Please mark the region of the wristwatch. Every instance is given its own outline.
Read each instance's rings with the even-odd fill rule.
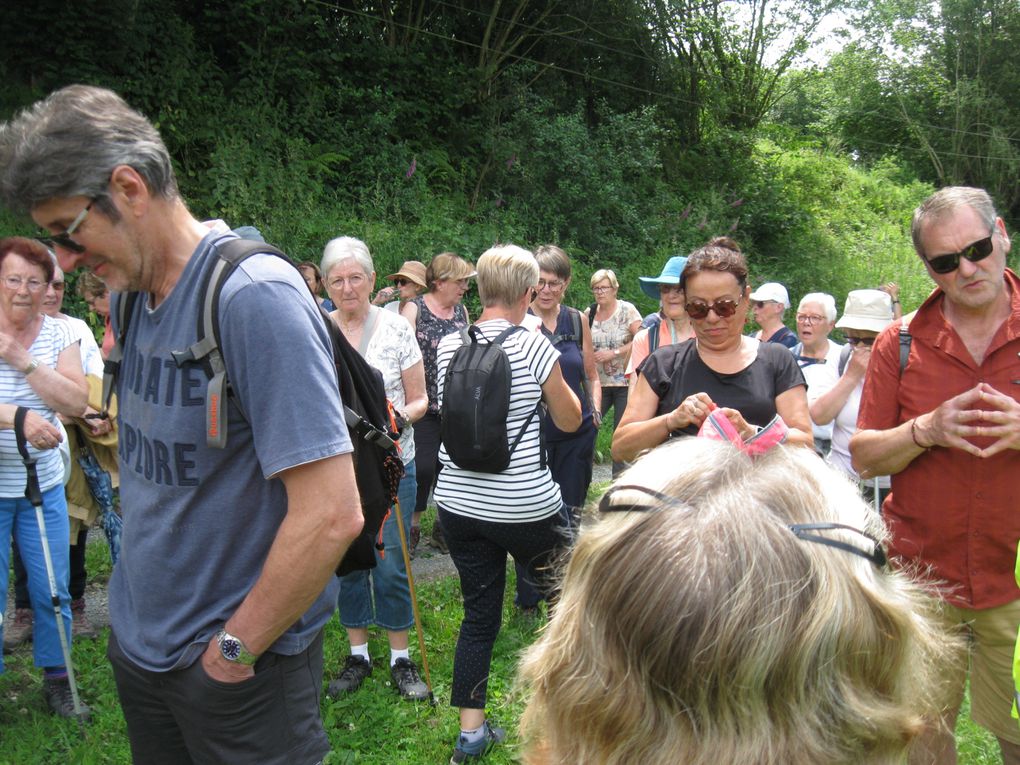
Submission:
[[[249,652],[241,640],[222,629],[214,636],[220,650],[222,657],[228,661],[242,665],[251,666],[255,664],[258,658],[257,656]]]

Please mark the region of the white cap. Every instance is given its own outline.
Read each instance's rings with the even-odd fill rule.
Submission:
[[[786,308],[791,307],[787,290],[781,283],[769,282],[763,284],[750,294],[750,299],[754,301],[773,301],[781,304]]]
[[[836,328],[880,332],[893,322],[892,300],[889,294],[883,291],[875,289],[864,289],[849,292],[847,298],[843,315],[836,324]]]

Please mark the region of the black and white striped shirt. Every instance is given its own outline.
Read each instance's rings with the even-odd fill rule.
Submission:
[[[443,445],[438,455],[443,465],[435,491],[436,502],[449,512],[482,520],[507,523],[522,523],[544,519],[558,512],[562,504],[559,487],[553,480],[549,469],[541,467],[540,416],[534,416],[531,420],[505,471],[497,474],[462,470],[450,460]],[[507,433],[512,443],[542,397],[541,385],[547,380],[560,354],[541,333],[515,332],[502,343],[510,363],[512,377]],[[462,343],[459,332],[442,338],[437,351],[439,402],[441,407],[445,374],[453,355]],[[504,318],[476,324],[485,338],[491,340],[511,325]]]

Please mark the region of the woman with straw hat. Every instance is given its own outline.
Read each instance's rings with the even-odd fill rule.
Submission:
[[[891,296],[883,290],[866,289],[852,291],[848,294],[843,315],[835,326],[843,331],[849,346],[853,349],[849,359],[840,362],[839,379],[830,390],[811,403],[810,414],[813,422],[822,425],[833,423],[832,441],[828,461],[850,477],[857,479],[858,475],[852,467],[849,446],[850,439],[856,431],[857,415],[872,346],[878,334],[893,322],[893,306]],[[876,479],[881,501],[888,492],[890,487],[888,475]],[[874,486],[870,485],[864,488],[864,494],[873,500]]]

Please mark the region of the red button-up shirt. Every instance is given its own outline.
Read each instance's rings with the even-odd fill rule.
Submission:
[[[944,597],[957,606],[979,609],[994,607],[1020,598],[1013,571],[1020,530],[1020,451],[1008,449],[988,458],[977,458],[958,449],[935,447],[914,459],[905,469],[891,477],[892,490],[882,509],[892,531],[891,554],[930,567],[932,579],[945,585]],[[886,430],[932,410],[946,400],[985,382],[1020,402],[1020,278],[1007,268],[1004,278],[1010,291],[1011,313],[995,334],[981,364],[977,365],[960,337],[942,314],[943,292],[937,289],[923,304],[910,323],[912,342],[906,370],[900,375],[899,321],[880,334],[873,348],[859,410],[858,429]],[[971,438],[980,449],[994,442],[992,438]]]

